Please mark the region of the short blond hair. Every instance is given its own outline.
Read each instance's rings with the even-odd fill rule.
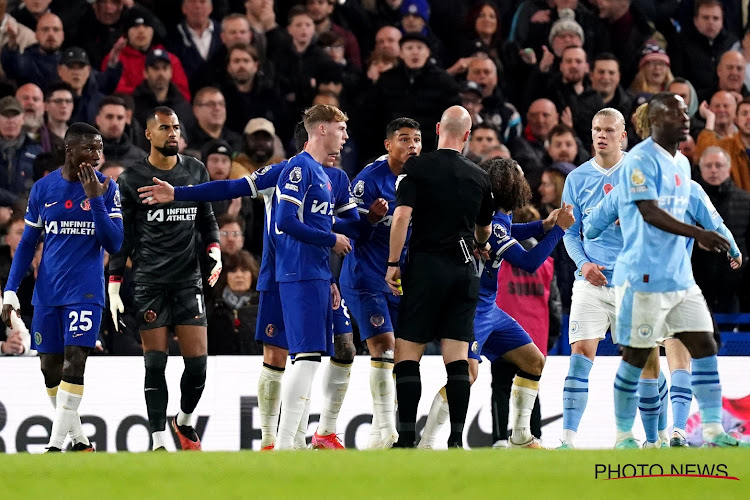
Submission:
[[[616,122],[620,124],[625,128],[626,125],[624,116],[620,111],[614,108],[608,107],[609,108],[604,108],[600,110],[594,115],[594,119],[598,117],[606,117],[615,118]]]
[[[318,104],[306,109],[303,116],[303,122],[308,134],[311,134],[316,124],[321,123],[346,122],[348,121],[348,116],[338,108],[334,106],[326,104]]]

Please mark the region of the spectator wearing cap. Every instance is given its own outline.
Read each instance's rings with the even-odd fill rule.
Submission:
[[[717,85],[707,89],[703,89],[697,93],[700,101],[707,100],[715,93],[720,90],[728,91],[734,95],[738,102],[743,98],[750,95],[750,91],[744,82],[746,62],[741,52],[735,50],[731,50],[726,52],[722,55],[716,68],[716,73],[718,80]]]
[[[0,166],[0,194],[4,195],[17,196],[28,194],[33,183],[33,162],[37,155],[42,152],[41,146],[32,140],[27,134],[23,133],[23,124],[24,120],[23,109],[17,99],[12,96],[7,96],[0,99],[0,158],[2,162]]]
[[[7,0],[0,0],[0,49],[4,49],[9,42],[21,52],[24,52],[26,48],[36,43],[35,33],[26,26],[18,22],[11,14],[7,13]],[[3,68],[0,68],[1,75]]]
[[[599,18],[603,20],[611,49],[620,62],[621,79],[623,87],[629,87],[639,69],[640,51],[647,40],[653,36],[654,30],[653,25],[649,19],[643,12],[637,1],[624,0],[608,2],[598,2]]]
[[[746,261],[750,244],[750,193],[738,187],[732,180],[733,165],[729,152],[717,146],[711,146],[702,151],[699,162],[699,183],[703,188],[715,208],[732,234],[743,257],[743,267],[738,271],[730,270],[725,254],[717,254],[695,250],[692,255],[693,270],[696,282],[700,287],[711,310],[718,313],[727,313],[750,312],[750,277]],[[750,116],[750,103],[742,106],[748,110],[745,114]],[[750,129],[750,123],[745,127]]]
[[[434,61],[438,66],[442,66],[446,58],[445,52],[445,48],[442,42],[432,31],[429,26],[430,14],[430,7],[427,0],[403,0],[400,7],[401,17],[401,21],[400,26],[403,33],[418,33],[424,36],[427,41],[430,48],[431,56]]]
[[[81,121],[93,124],[98,113],[100,100],[113,92],[122,74],[122,65],[119,61],[120,46],[116,45],[112,50],[106,71],[99,72],[92,68],[88,55],[81,47],[71,47],[64,50],[61,55],[60,61],[57,67],[57,74],[60,80],[70,85],[74,93],[74,109],[71,121],[76,122]]]
[[[339,36],[342,40],[345,59],[355,67],[361,70],[362,66],[362,62],[359,44],[356,38],[352,32],[331,21],[331,15],[333,14],[336,2],[333,0],[306,0],[305,5],[307,11],[313,20],[316,32],[319,36],[328,32],[332,32]]]
[[[19,43],[7,43],[0,53],[0,61],[8,77],[13,79],[20,83],[33,83],[40,87],[44,87],[55,79],[58,61],[60,56],[60,49],[64,41],[63,24],[59,17],[51,13],[45,13],[37,24],[35,35],[36,42],[22,51]]]
[[[310,105],[315,92],[314,81],[316,69],[321,65],[332,60],[324,50],[318,46],[314,39],[315,33],[314,22],[303,6],[295,6],[289,10],[287,31],[289,36],[285,45],[278,53],[272,56],[277,69],[277,74],[279,81],[280,93],[290,106],[289,112],[292,117],[300,116],[303,110]]]
[[[79,22],[74,26],[66,26],[66,33],[75,46],[79,46],[85,50],[89,57],[93,67],[100,68],[106,55],[110,52],[126,31],[125,26],[127,20],[133,15],[143,17],[150,15],[149,10],[129,0],[88,0],[84,11]],[[154,24],[156,35],[159,39],[164,39],[166,31],[161,22],[155,19]]]
[[[133,96],[135,110],[134,112],[136,120],[145,131],[147,114],[158,106],[166,106],[174,110],[178,117],[183,129],[189,129],[194,126],[195,120],[191,106],[173,81],[173,71],[172,60],[173,56],[164,49],[158,48],[148,53],[145,60],[143,73],[144,77],[143,82],[134,89]]]
[[[147,15],[143,16],[131,11],[126,17],[124,26],[127,43],[120,54],[120,60],[123,65],[123,72],[115,91],[127,94],[132,94],[136,87],[143,82],[144,76],[145,63],[148,53],[154,50],[160,50],[165,52],[169,58],[172,69],[172,81],[180,91],[186,100],[190,102],[191,96],[188,81],[182,64],[175,54],[167,52],[164,46],[156,40],[154,27],[155,23],[153,16]],[[109,59],[109,55],[104,58],[102,65],[102,71],[106,69]]]
[[[265,118],[253,118],[247,122],[243,135],[242,147],[242,151],[235,159],[235,163],[230,174],[231,178],[236,179],[260,169],[267,165],[277,163],[283,160],[280,156],[276,155],[277,145],[281,143],[276,135],[275,125]]]
[[[441,111],[459,102],[458,94],[460,89],[455,80],[430,59],[430,43],[425,36],[417,32],[404,34],[400,41],[401,51],[401,63],[392,69],[382,74],[375,85],[373,98],[367,98],[368,103],[372,108],[369,115],[375,117],[371,124],[374,128],[369,131],[370,139],[380,137],[387,124],[394,119],[405,116],[412,118],[420,123],[422,134],[423,152],[435,150],[436,142],[435,124],[440,120]],[[382,149],[382,140],[370,145],[368,152],[373,154]]]
[[[207,84],[211,84],[215,74],[215,65],[221,63],[214,58],[221,52],[222,44],[220,34],[220,27],[210,18],[213,8],[212,0],[183,0],[182,5],[183,21],[179,23],[168,38],[168,47],[180,60],[184,66],[190,83],[190,88],[193,93]]]
[[[503,143],[508,143],[512,138],[520,136],[522,131],[522,122],[521,117],[516,108],[507,100],[498,84],[498,72],[496,64],[490,57],[483,53],[477,53],[468,63],[466,79],[467,84],[474,83],[480,88],[482,100],[482,110],[481,115],[482,121],[486,120],[500,131],[500,138]]]
[[[469,113],[472,120],[472,124],[476,125],[485,122],[481,114],[483,109],[482,100],[482,91],[480,87],[475,81],[467,81],[462,82],[459,93],[460,103]]]
[[[44,152],[60,152],[64,153],[64,146],[63,139],[68,127],[74,108],[73,90],[66,82],[57,82],[47,87],[44,100],[44,108],[46,119],[39,131],[40,142]]]
[[[107,160],[122,163],[126,166],[142,158],[146,155],[143,150],[131,143],[124,130],[127,124],[127,113],[124,101],[120,98],[115,96],[108,96],[101,100],[99,111],[94,121],[102,136],[104,155]]]
[[[731,49],[739,40],[724,28],[724,17],[722,3],[718,0],[696,0],[693,21],[684,26],[681,32],[668,40],[668,47],[674,73],[690,80],[697,89],[708,89],[716,86],[718,80],[714,70],[722,54]]]
[[[639,69],[630,87],[630,91],[634,93],[648,93],[655,94],[665,90],[674,77],[670,69],[671,61],[665,50],[654,40],[649,40],[646,44],[641,52],[641,58],[639,64]]]
[[[257,117],[263,117],[280,125],[285,122],[282,101],[272,82],[268,81],[259,70],[260,62],[258,54],[255,48],[247,44],[238,44],[230,47],[226,67],[226,76],[220,88],[227,102],[227,127],[238,134],[242,132],[249,119]]]
[[[226,126],[226,102],[224,96],[217,87],[205,87],[196,92],[193,102],[193,113],[196,120],[194,126],[187,130],[191,148],[200,149],[212,139],[221,139],[229,143],[233,150],[239,149],[242,139],[239,133],[233,131]]]

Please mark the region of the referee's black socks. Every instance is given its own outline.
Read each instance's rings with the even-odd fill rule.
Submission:
[[[410,360],[400,362],[395,364],[393,371],[395,378],[398,405],[399,435],[398,441],[393,447],[410,448],[415,447],[416,435],[416,421],[417,409],[421,394],[421,382],[419,366],[419,362]]]
[[[449,410],[451,426],[451,430],[448,442],[448,447],[463,447],[462,436],[469,402],[470,390],[470,380],[467,360],[459,360],[446,364],[447,382],[445,387]]]

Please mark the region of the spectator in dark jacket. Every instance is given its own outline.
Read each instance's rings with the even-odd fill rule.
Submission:
[[[191,106],[177,87],[172,81],[173,76],[172,57],[165,49],[156,49],[147,54],[144,71],[144,81],[133,91],[133,98],[135,105],[135,118],[144,130],[147,114],[157,106],[166,106],[174,110],[178,117],[183,129],[189,129],[193,127],[195,122]]]
[[[98,113],[100,101],[107,95],[113,92],[122,74],[122,65],[118,59],[122,44],[114,46],[110,57],[110,61],[106,71],[101,73],[92,69],[87,53],[79,47],[72,47],[63,51],[60,61],[57,67],[58,78],[71,86],[74,92],[74,109],[71,121],[76,122],[80,121],[94,124],[94,118]]]
[[[335,33],[341,37],[344,41],[344,51],[346,59],[357,68],[362,69],[362,62],[358,40],[353,33],[338,25],[331,21],[331,14],[333,13],[335,2],[328,0],[306,0],[305,4],[307,12],[309,13],[315,24],[315,30],[318,35],[330,31]]]
[[[378,108],[373,110],[373,115],[380,118],[372,122],[377,124],[375,130],[383,130],[387,123],[398,117],[407,116],[419,122],[422,130],[423,151],[435,150],[436,143],[435,125],[440,119],[441,111],[459,102],[459,86],[450,75],[430,61],[430,46],[428,40],[420,33],[407,33],[400,39],[401,53],[401,63],[392,69],[382,74],[375,85],[375,97],[370,104]],[[374,138],[381,136],[373,131]]]
[[[668,42],[668,49],[672,63],[672,72],[689,80],[698,89],[706,89],[714,87],[718,81],[715,69],[722,54],[730,49],[738,41],[736,37],[728,32],[723,27],[723,12],[721,3],[717,0],[697,0],[695,4],[695,14],[692,22],[683,28],[680,34]]]
[[[70,86],[64,82],[57,82],[48,87],[45,96],[45,105],[46,119],[39,132],[41,146],[45,152],[55,151],[64,153],[64,146],[63,139],[68,127],[73,110],[73,92]]]
[[[182,11],[184,18],[169,35],[167,48],[177,56],[185,69],[190,85],[190,89],[193,94],[199,89],[206,85],[211,84],[216,73],[216,64],[223,64],[223,61],[217,61],[215,57],[221,50],[222,44],[220,35],[221,27],[209,17],[212,11],[212,3],[192,0],[182,1]]]
[[[23,133],[23,109],[15,97],[7,96],[0,99],[0,158],[3,162],[0,166],[0,193],[4,195],[9,194],[13,200],[17,196],[28,194],[33,183],[33,162],[37,155],[43,151],[38,143],[33,142],[27,134]]]
[[[700,158],[700,177],[699,182],[706,192],[711,202],[734,237],[743,259],[747,260],[750,235],[750,194],[736,186],[730,178],[730,157],[724,150],[716,146],[711,146],[704,151]],[[707,252],[696,248],[693,252],[692,260],[695,279],[712,311],[722,313],[750,312],[750,298],[748,265],[745,261],[739,271],[731,271],[726,255]]]
[[[532,188],[532,193],[538,187],[542,172],[546,165],[547,152],[545,148],[545,144],[551,131],[559,122],[559,114],[553,102],[548,99],[538,99],[532,103],[526,115],[527,123],[522,136],[513,138],[508,145],[513,157],[524,170],[526,177]]]
[[[241,355],[262,354],[262,347],[255,339],[259,294],[255,289],[259,268],[257,261],[245,249],[235,254],[223,256],[224,266],[208,314],[208,353],[212,355]]]
[[[193,104],[193,113],[196,119],[194,126],[188,130],[189,145],[194,149],[199,149],[212,139],[222,139],[229,143],[234,151],[240,149],[242,142],[242,136],[226,127],[226,101],[220,90],[214,87],[206,87],[196,92]]]
[[[20,83],[33,83],[42,88],[55,79],[60,53],[60,49],[64,40],[63,25],[59,17],[51,13],[47,13],[42,16],[37,25],[36,34],[37,43],[28,47],[21,53],[17,44],[7,44],[0,54],[0,60],[8,77],[13,79]]]
[[[124,101],[120,98],[115,96],[109,96],[102,99],[95,122],[102,136],[104,156],[106,160],[121,163],[126,166],[133,162],[141,159],[145,156],[145,152],[137,146],[133,145],[125,134],[126,118],[127,113]]]
[[[599,2],[599,17],[604,20],[612,51],[620,61],[621,83],[624,88],[629,87],[638,71],[641,54],[641,49],[646,41],[654,34],[654,28],[650,21],[642,12],[637,2],[629,0],[621,1]]]

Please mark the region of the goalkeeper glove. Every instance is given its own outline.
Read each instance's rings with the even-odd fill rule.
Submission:
[[[123,277],[116,276],[112,276],[109,278],[108,291],[109,299],[110,303],[109,307],[115,330],[119,332],[118,311],[120,314],[124,313],[124,305],[119,294]]]
[[[211,269],[210,274],[208,279],[208,283],[212,288],[216,283],[221,273],[222,269],[221,251],[220,247],[218,243],[213,243],[209,245],[207,250],[209,259],[215,263]]]

